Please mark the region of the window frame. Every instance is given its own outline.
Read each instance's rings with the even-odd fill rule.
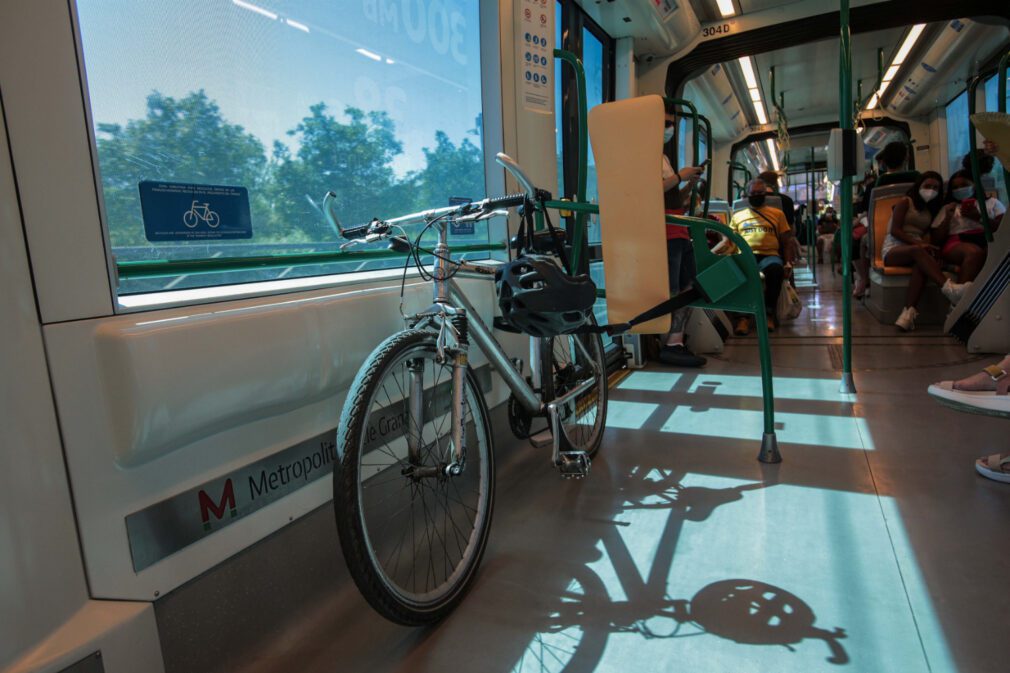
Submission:
[[[578,59],[583,60],[583,29],[587,30],[602,43],[604,52],[603,61],[603,102],[615,101],[616,40],[610,36],[573,0],[556,0],[561,6],[561,25],[562,43],[558,48],[572,52]],[[562,144],[562,158],[564,194],[557,196],[562,197],[575,195],[577,186],[578,158],[576,152],[578,143],[579,113],[577,103],[577,83],[569,67],[561,66],[562,118],[558,123]],[[570,226],[571,222],[566,221],[566,226]]]
[[[78,0],[67,2],[73,48],[76,56],[75,67],[80,86],[79,91],[92,173],[90,184],[94,190],[105,259],[113,315],[188,305],[196,305],[354,285],[370,285],[389,281],[394,270],[385,268],[335,273],[331,271],[302,275],[292,278],[270,278],[247,281],[227,281],[175,290],[171,288],[139,293],[120,294],[119,267],[112,241],[101,176],[97,146],[97,133],[94,122],[84,56],[84,47],[78,10]],[[480,62],[483,176],[486,194],[503,193],[505,188],[504,172],[494,161],[495,154],[505,149],[501,113],[503,96],[501,75],[500,30],[501,21],[496,3],[480,0],[477,12]],[[489,220],[488,228],[489,240],[500,226]],[[410,269],[405,276],[409,279],[418,276],[417,270]],[[402,266],[394,275],[398,278],[403,276]]]

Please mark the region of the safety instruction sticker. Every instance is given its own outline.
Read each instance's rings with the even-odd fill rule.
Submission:
[[[552,113],[554,109],[554,20],[555,4],[554,0],[522,0],[520,7],[520,14],[517,47],[518,62],[517,73],[519,77],[523,107],[528,110]]]
[[[145,181],[139,184],[140,197],[146,238],[150,241],[180,241],[252,238],[252,229],[248,193],[245,187]]]

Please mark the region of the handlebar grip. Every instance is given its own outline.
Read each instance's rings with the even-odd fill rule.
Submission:
[[[527,197],[525,193],[520,193],[487,199],[483,209],[488,211],[501,208],[504,209],[520,206],[526,201]]]
[[[361,238],[367,235],[371,226],[371,223],[363,225],[344,229],[341,232],[342,237],[346,239],[352,239]]]

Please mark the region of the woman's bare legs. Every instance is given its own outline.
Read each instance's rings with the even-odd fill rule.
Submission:
[[[939,262],[924,248],[914,245],[901,245],[893,248],[887,253],[885,264],[889,266],[904,266],[913,268],[913,273],[908,288],[905,305],[913,307],[917,305],[922,293],[926,279],[930,280],[942,287],[948,279],[943,273]]]
[[[959,243],[942,255],[945,260],[960,267],[957,283],[973,282],[979,273],[986,260],[986,251],[975,244],[969,243]]]

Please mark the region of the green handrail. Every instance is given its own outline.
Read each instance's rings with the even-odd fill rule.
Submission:
[[[867,96],[866,100],[863,99],[863,79],[857,83],[857,93],[853,105],[856,117],[860,115],[860,111],[870,103],[870,99],[874,97],[874,94],[880,91],[881,84],[884,80],[884,50],[878,48],[877,53],[877,80],[874,84],[874,88]]]
[[[402,258],[408,253],[386,250],[358,250],[360,251],[299,253],[264,256],[230,257],[174,260],[123,261],[116,263],[119,280],[128,280],[214,273],[251,271],[273,268],[279,268],[348,262]],[[455,245],[453,252],[463,253],[472,252],[491,252],[505,249],[505,241],[494,244]]]
[[[842,237],[842,267],[843,285],[842,292],[843,314],[843,345],[842,351],[843,368],[840,389],[843,393],[856,393],[852,372],[851,351],[852,347],[851,300],[851,267],[852,215],[853,208],[852,199],[853,188],[851,175],[844,175],[841,179],[840,189]],[[843,131],[853,129],[853,120],[850,111],[852,75],[849,11],[849,0],[841,0],[840,19],[839,124]]]
[[[730,167],[730,180],[734,186],[737,186],[738,190],[737,198],[741,198],[746,189],[746,183],[749,183],[752,178],[752,175],[748,168],[742,163],[734,161],[727,162]],[[740,171],[744,174],[745,180],[744,185],[740,185],[734,180],[733,172]],[[731,203],[736,199],[734,198],[729,198]]]
[[[744,276],[744,282],[737,285],[728,293],[712,302],[698,301],[695,306],[755,314],[759,343],[759,358],[761,366],[764,432],[759,458],[762,462],[775,463],[781,461],[775,433],[773,373],[761,277],[754,254],[747,242],[736,232],[728,226],[713,220],[684,216],[666,215],[666,223],[684,226],[691,230],[692,245],[699,276],[717,265],[724,265],[714,271],[723,277],[726,262],[734,264]],[[740,254],[727,257],[713,254],[708,247],[705,230],[713,230],[727,237],[737,248]],[[543,206],[551,209],[568,210],[590,214],[599,214],[599,208],[597,204],[562,201],[546,201]],[[605,297],[607,293],[598,291],[598,296]]]
[[[979,211],[986,240],[991,243],[993,239],[992,225],[989,219],[988,210],[985,205],[986,197],[980,174],[980,164],[978,156],[976,130],[970,117],[976,113],[976,90],[982,79],[982,75],[980,74],[972,78],[968,86],[968,122],[970,163],[975,192],[980,201]]]
[[[588,107],[586,79],[584,66],[574,53],[566,50],[555,49],[552,54],[572,67],[575,73],[578,104],[578,168],[575,201],[586,202],[586,197],[588,166]],[[586,238],[586,214],[577,212],[575,220],[575,226],[572,238],[572,271],[576,273],[580,272],[580,265]]]
[[[678,105],[686,107],[690,110],[692,121],[692,165],[696,167],[699,163],[700,147],[699,120],[699,115],[696,106],[688,100],[684,99],[676,99],[668,97],[664,97],[664,101],[670,105]],[[689,203],[688,214],[693,217],[696,200],[696,196],[697,182],[692,187]]]

